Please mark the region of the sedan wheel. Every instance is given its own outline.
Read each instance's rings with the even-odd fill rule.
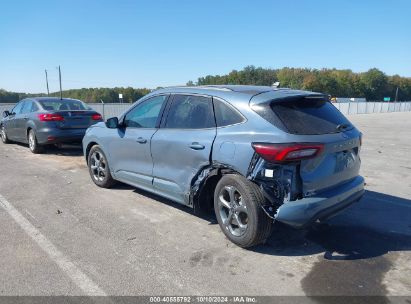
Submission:
[[[32,150],[34,150],[35,146],[35,137],[33,132],[30,132],[29,137],[29,148]]]
[[[3,143],[7,144],[8,142],[9,144],[9,140],[6,133],[5,127],[3,124],[1,127],[0,135]]]
[[[28,136],[28,140],[29,148],[32,153],[37,154],[43,152],[43,148],[38,144],[36,136],[34,130],[30,130]]]

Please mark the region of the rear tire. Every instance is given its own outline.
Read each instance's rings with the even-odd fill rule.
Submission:
[[[28,138],[29,148],[31,152],[35,154],[39,154],[43,152],[44,150],[44,148],[40,145],[38,143],[36,136],[35,131],[31,129],[28,134]]]
[[[10,143],[10,140],[8,139],[4,125],[2,125],[0,129],[0,136],[3,143],[6,144]]]
[[[88,165],[89,171],[91,178],[96,185],[103,188],[111,188],[116,182],[112,177],[110,171],[109,165],[106,157],[99,145],[94,145],[90,150],[88,157]]]
[[[217,219],[221,229],[228,239],[240,247],[246,248],[254,246],[264,242],[270,236],[272,225],[272,220],[266,215],[261,206],[265,200],[258,186],[240,175],[229,174],[222,177],[216,187],[214,197],[214,207]]]

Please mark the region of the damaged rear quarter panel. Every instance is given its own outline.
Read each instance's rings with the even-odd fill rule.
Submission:
[[[201,170],[193,181],[191,191],[192,203],[195,209],[196,199],[210,176],[221,174],[221,170],[225,173],[234,173],[239,174],[257,183],[261,188],[267,200],[267,205],[276,206],[282,203],[284,196],[288,195],[288,199],[293,199],[297,190],[291,188],[300,185],[295,181],[297,177],[296,170],[298,169],[292,165],[282,166],[270,164],[261,159],[254,167],[253,172],[249,172],[255,160],[255,153],[252,147],[252,142],[285,142],[289,140],[289,135],[287,135],[259,117],[253,117],[256,113],[252,111],[244,113],[245,109],[241,112],[246,116],[247,120],[245,123],[224,127],[217,128],[217,135],[213,145],[212,154],[212,161],[211,165]],[[266,168],[274,171],[274,178],[265,178],[264,173]]]

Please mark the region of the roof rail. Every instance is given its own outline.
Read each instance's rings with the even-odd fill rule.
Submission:
[[[234,90],[230,88],[223,85],[203,85],[195,87],[198,88],[202,88],[213,89],[225,91],[232,91]]]

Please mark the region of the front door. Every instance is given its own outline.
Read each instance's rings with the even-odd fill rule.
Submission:
[[[29,117],[30,111],[31,113],[32,101],[30,100],[26,100],[23,104],[22,108],[19,114],[16,114],[15,119],[14,117],[15,135],[18,140],[22,142],[27,142],[28,138],[27,137],[27,122]]]
[[[4,122],[5,127],[8,138],[12,140],[19,141],[20,141],[20,139],[17,131],[16,130],[16,122],[19,118],[21,114],[22,106],[23,108],[24,101],[20,101],[11,111],[11,115],[7,117],[7,118]]]
[[[160,95],[148,99],[140,103],[130,110],[125,116],[121,127],[114,130],[115,134],[110,138],[109,149],[111,171],[112,171],[117,179],[147,190],[152,188],[152,177],[153,163],[150,150],[150,145],[151,139],[157,130],[158,125],[161,118],[160,115],[168,97],[167,95]]]
[[[153,162],[154,163],[153,172],[154,179],[153,184],[157,191],[161,192],[161,194],[175,201],[185,204],[189,204],[189,197],[191,182],[196,174],[205,166],[210,165],[210,155],[212,150],[212,146],[216,135],[216,128],[212,102],[212,98],[192,95],[175,95],[172,101],[165,121],[157,132],[153,135],[151,146]]]

